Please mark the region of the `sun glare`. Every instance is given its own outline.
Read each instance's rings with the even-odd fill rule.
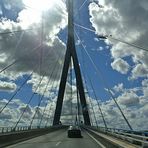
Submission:
[[[26,7],[33,9],[36,9],[38,11],[45,11],[51,8],[56,4],[56,0],[23,0],[23,4],[24,3]]]

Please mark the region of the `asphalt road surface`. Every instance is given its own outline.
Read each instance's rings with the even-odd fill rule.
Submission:
[[[59,130],[42,136],[38,137],[22,142],[19,143],[14,145],[8,146],[6,147],[9,148],[101,148],[97,141],[91,137],[84,131],[82,131],[82,134],[83,138],[68,138],[67,135],[67,130],[62,129],[64,130]]]

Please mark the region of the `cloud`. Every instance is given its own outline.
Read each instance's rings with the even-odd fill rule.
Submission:
[[[13,102],[10,103],[3,111],[0,115],[0,122],[1,126],[6,126],[10,127],[14,125],[14,124],[18,118],[19,112],[17,109],[18,105],[16,108],[16,104],[18,104],[18,99],[15,100],[14,98]],[[0,99],[0,108],[4,108],[2,107],[9,101],[5,99],[4,99]],[[19,102],[21,102],[20,99]]]
[[[143,102],[144,100],[143,105],[145,102],[146,100],[146,103],[148,103],[148,99],[147,101],[148,95],[148,79],[144,79],[142,82],[143,92]]]
[[[124,114],[128,120],[129,122],[132,126],[134,130],[146,130],[148,128],[147,125],[143,124],[143,122],[147,122],[148,121],[146,117],[147,113],[147,109],[146,111],[147,106],[143,105],[142,106],[138,106],[136,104],[139,102],[135,100],[134,101],[133,103],[129,98],[128,101],[126,101],[123,103],[127,105],[120,104],[124,102],[118,102]],[[116,106],[112,99],[108,101],[101,103],[101,107],[106,121],[109,128],[110,127],[119,128],[128,129],[128,127],[119,110]],[[134,106],[133,105],[134,103],[137,106]],[[131,96],[132,98],[132,95]],[[120,98],[121,100],[121,97]]]
[[[61,66],[59,69],[60,70],[59,73],[57,73],[51,72],[56,75],[52,76],[54,77],[50,77],[46,76],[42,77],[40,75],[36,74],[32,75],[31,79],[26,82],[31,85],[32,85],[32,91],[36,93],[41,95],[42,97],[42,95],[47,98],[48,97],[52,98],[56,96],[58,91],[57,89],[59,88],[57,88],[59,85],[59,79],[58,80],[57,77],[54,76],[58,76],[58,79],[60,76],[61,70]]]
[[[24,9],[20,11],[17,18],[18,22],[17,23],[12,20],[4,19],[0,22],[0,31],[3,32],[11,31],[15,30],[15,31],[23,29],[32,29],[32,30],[14,34],[1,35],[1,43],[0,50],[1,50],[0,54],[3,58],[0,62],[0,68],[2,68],[8,65],[12,62],[19,59],[19,61],[13,66],[9,69],[9,72],[26,72],[31,71],[34,66],[34,72],[40,74],[39,66],[38,68],[39,63],[42,49],[43,53],[41,74],[43,75],[47,75],[49,76],[51,71],[52,71],[55,66],[56,62],[58,62],[57,65],[55,72],[56,73],[59,68],[62,64],[63,59],[65,52],[65,48],[66,48],[65,44],[61,41],[57,35],[67,24],[67,16],[66,7],[62,1],[59,1],[59,5],[58,3],[57,6],[50,9],[45,12],[44,11],[43,19],[43,21],[40,15],[41,14],[36,13],[36,10],[32,9]],[[41,22],[43,22],[43,39],[41,36],[42,33],[41,28]],[[43,40],[42,47],[38,47],[40,46],[42,38]],[[26,19],[28,18],[32,18],[30,20]],[[36,15],[32,16],[35,12]]]
[[[122,110],[134,129],[137,130],[142,130],[147,129],[147,124],[143,124],[147,122],[148,122],[147,117],[148,113],[147,112],[147,106],[146,101],[148,101],[142,97],[144,97],[143,95],[139,96],[134,92],[130,90],[123,90],[125,91],[116,98]],[[102,110],[105,119],[107,123],[108,127],[121,128],[128,129],[126,123],[120,113],[118,109],[113,100],[110,100],[102,102],[101,103],[99,99],[100,106]],[[14,99],[7,107],[1,115],[0,121],[1,125],[4,125],[13,126],[16,122],[25,108],[26,104],[20,100],[18,99]],[[77,105],[76,100],[76,93],[71,100],[68,94],[64,97],[64,101],[63,106],[61,118],[62,123],[74,123],[77,111],[76,107]],[[97,103],[97,101],[91,98],[90,97],[92,105],[90,103],[88,96],[86,96],[91,120],[94,126],[95,124],[94,111],[99,126],[104,126],[104,125]],[[45,112],[43,119],[42,125],[45,125],[48,120],[48,125],[52,124],[56,103],[56,97],[51,98],[53,99],[49,99]],[[29,105],[22,119],[19,124],[19,126],[23,125],[29,125],[35,112],[37,108],[37,106],[33,106]],[[38,109],[38,111],[33,122],[34,127],[35,126],[39,124],[44,108],[45,104],[42,104]],[[2,99],[4,100],[0,100],[0,107],[4,105],[7,101],[8,100]],[[71,116],[71,111],[70,106],[72,106],[72,112],[73,114]],[[143,81],[144,86],[146,85],[146,81]],[[81,119],[83,122],[83,118],[81,115]]]
[[[29,105],[28,105],[20,100],[21,99],[13,99],[13,102],[12,100],[10,104],[9,102],[9,104],[3,111],[0,115],[0,122],[1,126],[13,127],[16,123],[20,117],[23,112],[24,112],[24,114],[21,119],[21,120],[18,125],[19,126],[29,126],[36,109],[37,108]],[[0,102],[0,108],[1,108],[9,101],[5,99],[1,99]],[[36,125],[38,124],[38,121],[40,119],[42,119],[38,116],[39,114],[37,113],[38,118],[35,119],[39,119],[37,120],[35,120],[33,124]],[[26,109],[26,105],[27,107]],[[25,109],[25,113],[24,111]]]
[[[16,34],[12,33],[12,34],[0,36],[0,69],[1,69],[9,64],[13,61],[20,59],[18,63],[0,75],[0,78],[6,78],[13,80],[29,72],[34,68],[34,74],[28,82],[28,84],[32,84],[33,93],[40,79],[40,75],[45,75],[40,87],[37,91],[38,94],[42,94],[49,79],[57,81],[52,89],[50,82],[44,97],[50,96],[44,117],[44,124],[49,118],[49,123],[52,123],[56,102],[57,89],[55,88],[58,84],[58,78],[59,78],[66,46],[59,38],[57,34],[67,26],[67,16],[66,7],[61,0],[58,6],[46,11],[43,15],[43,39],[42,48],[36,48],[34,53],[30,51],[41,43],[42,37],[41,25],[42,19],[41,14],[32,9],[23,9],[19,12],[15,21],[6,19],[2,19],[0,25],[0,31],[4,32],[23,29],[33,29],[31,30]],[[101,9],[98,4],[92,2],[89,7],[89,10],[91,18],[91,22],[96,31],[97,34],[112,34],[114,37],[124,39],[129,42],[148,47],[147,38],[147,6],[146,8],[147,1],[136,1],[131,4],[131,0],[117,1],[114,1],[103,0],[98,2],[105,7]],[[146,77],[146,73],[148,65],[148,53],[111,40],[107,40],[107,48],[111,47],[110,51],[113,59],[112,68],[125,75],[131,67],[131,77],[136,79],[139,77]],[[133,88],[129,89],[125,88],[122,83],[115,86],[114,91],[120,91],[121,94],[116,98],[126,116],[134,128],[135,129],[146,129],[148,128],[146,124],[148,122],[147,115],[147,105],[146,107],[147,99],[147,79],[142,81],[142,95],[138,95],[136,91],[140,88]],[[109,127],[124,128],[128,128],[113,100],[107,100],[109,101],[100,102],[105,119]],[[2,118],[0,121],[1,125],[10,126],[14,125],[20,116],[26,104],[20,100],[14,99],[8,106],[1,116]],[[73,111],[76,115],[76,94],[74,95],[72,100],[70,97],[70,87],[67,85],[67,96],[65,96],[63,110],[61,118],[63,122],[71,122],[72,116],[69,108],[70,104],[74,107]],[[30,122],[38,106],[29,106],[28,108],[19,125],[29,125]],[[97,102],[91,98],[92,103],[99,125],[104,126],[98,109]],[[37,125],[43,111],[44,107],[42,104],[39,108],[33,125]],[[39,65],[41,49],[43,50],[43,57],[42,62],[43,66],[40,74],[40,69],[35,67]],[[134,66],[130,67],[131,65],[122,58],[126,57],[130,58],[134,64]],[[92,108],[88,99],[92,122],[95,123],[94,120]],[[8,100],[0,99],[0,107],[2,107]],[[76,92],[74,85],[72,90]],[[7,9],[13,6],[8,5]],[[57,68],[55,65],[57,61]],[[51,74],[54,69],[52,77]],[[17,2],[12,4],[17,4]]]
[[[127,41],[128,42],[147,48],[148,44],[147,40],[148,34],[147,32],[148,28],[147,24],[148,10],[147,8],[148,2],[144,0],[143,1],[139,1],[125,0],[121,2],[116,0],[103,0],[98,2],[105,7],[101,8],[100,8],[97,3],[92,2],[89,6],[89,13],[91,17],[90,20],[92,24],[96,31],[96,34],[112,35],[115,38]],[[124,57],[128,57],[134,64],[134,67],[131,67],[132,71],[131,73],[131,77],[136,79],[140,77],[147,77],[147,75],[142,72],[146,73],[148,68],[148,52],[140,50],[130,46],[124,44],[111,39],[112,40],[106,40],[105,42],[109,45],[111,46],[111,55],[114,60],[114,62],[122,59],[122,61]],[[127,73],[127,62],[126,64],[122,62],[122,64],[126,67],[123,72],[118,63],[117,66],[111,68],[115,69],[123,74]],[[138,69],[133,68],[139,66],[137,65],[141,64],[142,73],[141,73],[134,72]]]
[[[76,40],[76,44],[77,46],[81,44],[81,41],[80,40]]]
[[[117,101],[124,114],[132,126],[134,130],[146,130],[148,127],[147,125],[143,124],[143,122],[148,122],[147,115],[147,105],[148,101],[147,99],[148,93],[147,88],[147,79],[144,79],[142,82],[142,86],[131,88],[127,88],[122,84],[124,83],[120,83],[114,86],[112,90],[116,92],[116,98],[115,98]],[[115,103],[112,99],[106,101],[100,102],[100,105],[105,119],[108,127],[121,128],[128,129],[128,127],[120,112]],[[93,103],[93,108],[95,112],[99,126],[104,126],[102,119],[96,106],[97,106],[97,104],[94,100]],[[93,118],[93,120],[95,126],[95,121]],[[90,108],[91,110],[93,109],[91,108]]]
[[[2,81],[0,79],[0,90],[3,91],[15,91],[17,87],[17,85],[16,84],[12,82],[8,82]]]
[[[25,107],[27,106],[20,106],[19,109],[21,113],[23,113],[25,109],[25,113],[28,114],[32,114],[32,111],[30,106]]]
[[[10,1],[5,1],[3,7],[9,11],[15,8],[19,11],[15,11],[16,15],[13,19],[6,15],[2,16],[6,18],[1,18],[0,25],[0,32],[10,32],[22,30],[27,30],[18,33],[2,34],[0,36],[0,70],[12,63],[12,62],[17,61],[14,65],[10,67],[2,73],[0,73],[0,78],[9,80],[10,82],[2,83],[0,80],[0,89],[4,91],[5,90],[14,90],[18,87],[14,84],[10,84],[11,81],[23,78],[23,75],[30,74],[31,71],[34,71],[30,80],[26,83],[32,85],[32,91],[34,92],[40,80],[40,76],[43,74],[44,78],[41,84],[40,89],[37,89],[37,93],[42,95],[43,93],[45,97],[49,96],[55,96],[54,91],[48,91],[51,90],[53,81],[55,81],[54,86],[55,88],[59,82],[59,80],[61,73],[66,47],[65,43],[58,37],[58,33],[64,29],[67,25],[67,12],[65,3],[61,0],[58,1],[54,7],[49,7],[43,12],[37,10],[33,8],[29,8],[28,6],[24,5],[22,1],[14,0]],[[50,78],[50,82],[45,93],[44,92],[46,85]]]
[[[141,110],[143,114],[147,119],[148,115],[148,105],[147,104],[145,105],[144,106]]]
[[[142,86],[147,87],[148,87],[148,79],[144,79],[142,82]]]
[[[7,17],[9,19],[15,20],[16,21],[17,16],[18,18],[18,13],[22,10],[24,6],[23,5],[22,0],[10,0],[12,1],[6,0],[1,0],[0,3],[0,11],[1,9],[0,17]]]
[[[9,109],[6,109],[5,111],[0,114],[0,119],[3,120],[3,119],[6,120],[12,119],[12,115]]]
[[[105,43],[110,46],[111,57],[114,61],[110,64],[114,70],[116,70],[122,74],[129,74],[128,80],[136,80],[139,78],[143,78],[142,82],[138,83],[138,87],[134,86],[131,88],[127,88],[121,83],[114,86],[112,90],[116,93],[116,98],[122,110],[133,128],[139,130],[143,129],[143,130],[148,128],[144,123],[148,122],[147,117],[147,106],[148,100],[147,102],[148,91],[147,87],[148,61],[148,52],[144,51],[111,39],[106,39]],[[98,3],[104,6],[100,8],[98,4],[93,2],[89,6],[90,21],[95,30],[97,35],[112,35],[112,37],[147,48],[148,44],[147,40],[148,36],[147,30],[148,30],[147,22],[148,14],[148,2],[145,0],[141,1],[123,0],[125,1],[109,0],[98,0]],[[101,107],[108,125],[110,127],[128,128],[119,111],[112,99],[101,103]]]
[[[139,102],[139,97],[133,92],[126,92],[122,94],[122,95],[117,98],[120,104],[127,106],[134,106],[138,105],[140,101]]]
[[[103,49],[103,47],[99,47],[98,50],[98,51],[102,51]]]
[[[148,68],[147,68],[142,64],[137,64],[135,68],[134,66],[134,69],[132,71],[132,75],[131,79],[135,79],[139,77],[148,77]]]
[[[113,89],[115,92],[122,92],[124,89],[123,83],[121,83],[119,84],[114,86]]]
[[[129,64],[127,62],[120,58],[119,58],[115,60],[111,63],[111,65],[113,69],[118,71],[119,72],[123,74],[126,74],[128,72],[129,68]]]

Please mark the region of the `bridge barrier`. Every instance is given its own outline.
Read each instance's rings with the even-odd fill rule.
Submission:
[[[33,129],[37,129],[38,127],[36,126],[29,127],[27,126],[22,126],[20,127],[16,127],[14,130],[14,127],[0,127],[0,134],[13,132],[16,131],[23,131]],[[41,128],[46,128],[44,127],[40,127]]]
[[[139,146],[143,148],[148,148],[148,135],[145,135],[144,133],[136,131],[133,131],[121,129],[110,128],[100,127],[88,127],[88,126],[85,128],[90,129],[94,131],[96,131],[100,133],[104,133],[104,134],[108,135],[121,139],[137,146],[137,147]]]
[[[15,127],[17,128],[11,127],[0,127],[0,134],[4,133],[8,133],[11,132],[9,133],[16,131],[24,131],[32,129],[39,129],[48,128],[50,127],[40,126],[41,127],[35,126],[30,126],[32,127],[27,126],[24,126],[20,127]]]
[[[0,138],[0,148],[2,148],[6,146],[10,145],[26,140],[39,136],[55,131],[55,130],[67,128],[67,126],[52,126],[50,127],[35,127],[37,128],[33,127],[18,127],[15,129],[11,127],[4,127],[0,128],[1,129]]]

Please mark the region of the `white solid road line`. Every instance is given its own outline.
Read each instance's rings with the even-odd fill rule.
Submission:
[[[57,146],[62,142],[60,141],[56,143],[56,147]]]
[[[100,146],[102,147],[100,148],[107,148],[95,138],[90,134],[86,131],[87,134]]]

